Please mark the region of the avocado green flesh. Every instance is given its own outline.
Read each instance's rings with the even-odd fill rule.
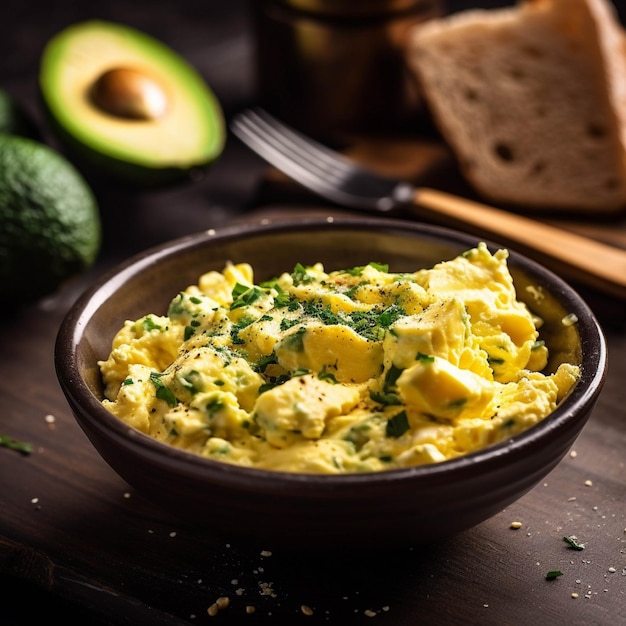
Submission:
[[[171,49],[147,35],[123,25],[100,21],[90,21],[71,26],[54,37],[44,49],[40,70],[40,87],[43,100],[53,124],[73,150],[91,163],[118,176],[140,179],[144,169],[147,177],[158,182],[159,172],[164,173],[164,180],[210,164],[221,154],[226,136],[223,115],[219,102],[197,71]],[[157,79],[167,93],[168,107],[166,115],[154,120],[134,120],[113,115],[97,106],[89,94],[93,84],[104,71],[116,67],[131,67],[143,70]]]

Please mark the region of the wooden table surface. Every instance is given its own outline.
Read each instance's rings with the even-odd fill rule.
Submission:
[[[95,268],[51,297],[24,309],[3,311],[0,318],[0,433],[32,443],[34,451],[28,456],[0,447],[0,624],[28,624],[56,618],[87,624],[232,624],[513,624],[626,624],[626,312],[624,304],[580,288],[603,324],[609,348],[609,376],[594,413],[570,454],[548,477],[514,505],[469,531],[432,545],[410,546],[383,553],[366,544],[357,556],[334,549],[304,555],[212,536],[151,505],[125,483],[100,458],[73,419],[54,376],[53,348],[59,324],[74,300],[100,273],[132,254],[173,237],[263,215],[277,217],[305,212],[338,213],[266,171],[264,164],[231,137],[222,159],[202,182],[174,189],[139,193],[95,185],[104,223],[104,245]],[[143,28],[180,50],[206,76],[223,103],[227,117],[254,101],[249,25],[244,0],[216,3],[191,1],[139,3],[100,1],[94,10],[67,0],[41,6],[32,1],[4,0],[0,8],[0,87],[15,93],[41,120],[36,90],[37,60],[44,42],[67,23],[92,16],[122,21]],[[373,150],[382,167],[392,167],[394,158],[404,165],[397,172],[408,176],[417,173],[423,161],[397,158],[412,143],[445,159],[445,148],[409,137],[408,144],[388,143]],[[623,217],[609,223],[568,219],[561,224],[626,248],[626,223]],[[213,617],[206,611],[221,596],[231,603]],[[562,538],[574,534],[586,547],[575,551]],[[354,150],[367,161],[372,144],[363,142]],[[551,569],[564,573],[554,581],[545,580]],[[451,163],[443,187],[456,179]]]

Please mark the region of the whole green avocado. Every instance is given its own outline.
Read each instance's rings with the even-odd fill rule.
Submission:
[[[41,134],[37,125],[30,115],[18,101],[9,93],[3,89],[0,89],[0,133],[22,136],[37,140],[41,140]]]
[[[57,151],[38,141],[13,134],[0,133],[0,308],[11,310],[54,293],[62,284],[80,274],[93,265],[99,252],[101,243],[101,223],[97,201],[90,187],[74,166]]]
[[[224,146],[226,134],[223,112],[218,99],[202,77],[182,56],[151,36],[126,25],[98,20],[72,24],[54,36],[44,48],[40,64],[39,85],[43,103],[52,127],[74,161],[82,169],[132,185],[152,187],[198,178],[220,155]]]

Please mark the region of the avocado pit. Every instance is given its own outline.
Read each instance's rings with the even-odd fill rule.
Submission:
[[[100,75],[94,83],[91,92],[91,96],[94,104],[107,113],[115,116],[129,119],[150,121],[158,119],[166,113],[168,106],[168,100],[165,90],[154,77],[139,69],[131,67],[115,67],[107,70]]]

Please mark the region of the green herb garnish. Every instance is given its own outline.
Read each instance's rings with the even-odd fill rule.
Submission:
[[[152,330],[162,330],[162,327],[154,322],[154,320],[149,316],[147,316],[143,318],[142,324],[144,331],[148,332]]]
[[[567,544],[568,542],[569,547],[575,550],[581,551],[585,549],[585,545],[579,542],[578,541],[575,536],[564,536],[563,539]]]
[[[383,273],[388,273],[389,269],[389,265],[388,264],[373,262],[369,262],[368,265],[374,268]]]
[[[379,392],[371,391],[369,395],[372,400],[380,404],[385,405],[398,405],[402,404],[402,402],[399,395],[393,392],[383,393]]]
[[[400,437],[410,428],[407,415],[405,411],[401,411],[388,420],[386,427],[386,436],[396,438]]]
[[[261,287],[255,286],[250,287],[237,283],[232,291],[233,302],[230,306],[230,310],[244,307],[252,304],[268,293],[263,289]]]
[[[26,455],[30,454],[32,451],[32,445],[29,443],[17,440],[14,439],[6,435],[0,435],[0,446],[3,446],[20,453]]]
[[[306,267],[300,263],[297,263],[294,268],[293,272],[291,273],[291,277],[293,281],[294,286],[297,286],[301,284],[307,284],[312,282],[316,279],[308,273]]]
[[[274,297],[274,307],[281,308],[289,305],[291,301],[290,295],[284,291],[278,283],[276,279],[273,280],[262,282],[259,286],[264,289],[268,290],[273,290],[277,293]]]
[[[307,331],[306,327],[301,327],[293,333],[289,335],[284,338],[284,344],[285,348],[294,352],[303,352],[304,350],[303,337]]]
[[[273,351],[271,354],[261,357],[255,365],[254,368],[256,372],[262,373],[269,365],[278,363],[276,355]]]
[[[367,266],[355,266],[355,267],[348,269],[342,270],[341,273],[343,274],[347,274],[353,276],[361,276],[363,269]]]
[[[171,302],[168,309],[168,316],[171,318],[175,318],[181,315],[186,312],[186,310],[183,305],[185,299],[185,295],[183,292],[179,292],[179,293]]]
[[[194,395],[200,391],[202,387],[202,377],[200,373],[196,370],[191,370],[179,378],[180,383],[193,395]]]
[[[392,364],[385,376],[383,389],[385,393],[395,388],[398,379],[404,370],[393,365]]]
[[[562,572],[558,570],[553,570],[555,571],[550,571],[546,574],[545,579],[549,581],[554,580],[564,574]]]
[[[233,325],[230,332],[231,340],[234,345],[240,345],[245,343],[245,340],[239,337],[239,332],[244,329],[253,324],[256,320],[255,318],[250,316],[246,316],[241,319],[237,323]]]
[[[318,374],[318,378],[321,380],[325,380],[333,384],[337,384],[338,382],[336,376],[331,372],[329,372],[325,364],[322,369]]]
[[[301,323],[301,319],[293,319],[283,318],[280,323],[280,329],[281,331],[285,331]]]
[[[369,432],[371,429],[370,423],[360,423],[350,428],[344,439],[346,441],[352,443],[357,451],[361,449],[369,440]]]
[[[209,416],[212,416],[217,413],[224,408],[224,402],[219,398],[212,398],[206,403],[205,408],[206,411]]]
[[[348,274],[354,276],[361,276],[363,271],[365,267],[370,266],[374,268],[383,273],[387,273],[389,268],[388,264],[384,264],[375,262],[370,262],[366,265],[360,266],[356,266],[350,269],[343,270],[342,273]]]
[[[174,394],[160,379],[162,375],[153,371],[150,375],[150,380],[154,386],[156,391],[156,397],[167,402],[170,407],[175,407],[177,404],[177,400]]]

